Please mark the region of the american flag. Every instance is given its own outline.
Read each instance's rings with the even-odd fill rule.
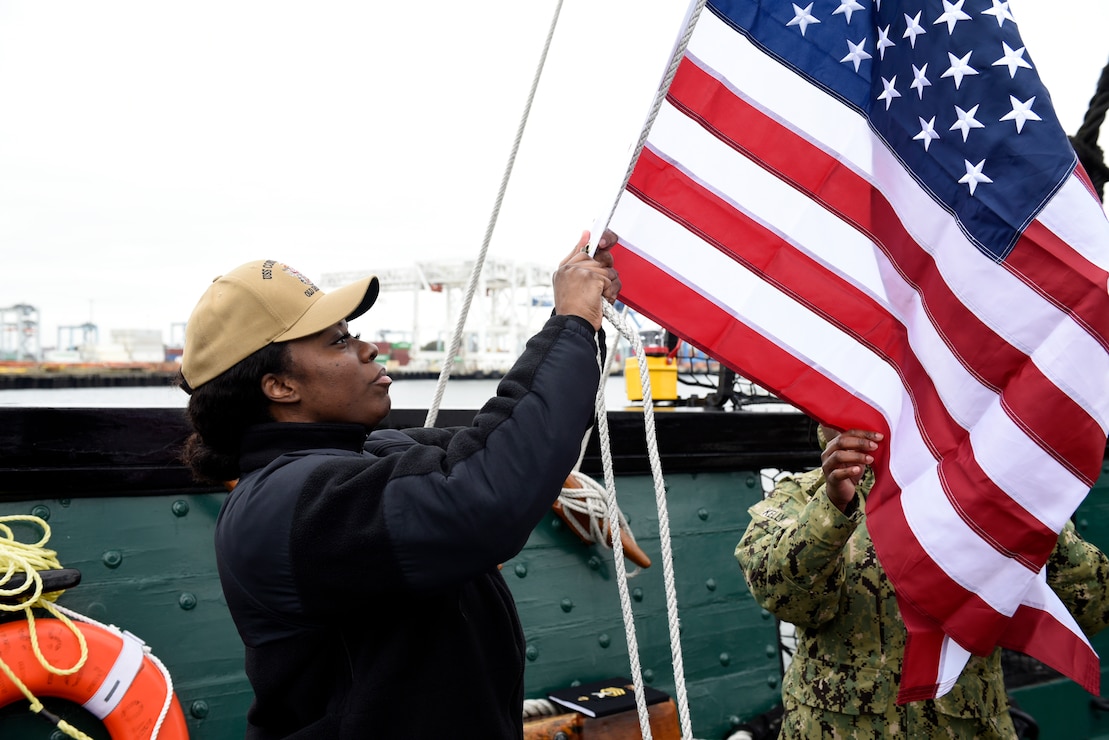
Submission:
[[[1030,654],[1097,693],[1100,675],[1097,655],[1043,577],[1043,567],[1062,528],[1099,475],[1109,426],[1109,223],[1057,119],[1005,0],[710,0],[697,19],[677,72],[609,224],[622,238],[616,256],[627,304],[827,424],[884,431],[888,443],[876,465],[877,482],[867,502],[867,525],[884,568],[895,587],[909,635],[899,702],[941,696],[952,687],[971,653],[985,655],[999,645]]]

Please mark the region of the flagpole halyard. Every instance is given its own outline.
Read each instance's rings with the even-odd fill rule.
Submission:
[[[622,182],[608,214],[603,220],[599,220],[591,235],[590,249],[593,249],[614,215],[620,200],[638,160],[640,153],[645,145],[653,123],[665,99],[667,92],[679,66],[706,0],[692,0],[683,23],[683,28],[675,45],[670,59],[635,146]]]
[[[608,303],[602,303],[605,317],[621,335],[628,339],[637,358],[642,391],[645,437],[655,491],[659,534],[676,701],[683,740],[693,740],[692,727],[686,690],[677,601],[665,482],[663,478],[655,431],[650,381],[644,348],[637,332]],[[603,372],[597,402],[597,425],[605,482],[608,516],[613,533],[613,555],[629,653],[629,661],[643,737],[648,740],[652,737],[649,722],[649,716],[643,693],[643,684],[634,619],[626,582],[627,578],[619,532],[619,510],[616,499],[615,483],[605,408],[604,380],[608,374]]]
[[[479,254],[474,266],[455,329],[437,384],[436,390],[425,419],[425,428],[434,426],[454,361],[460,349],[465,325],[484,265],[493,233],[524,132],[564,1],[558,0],[522,115],[490,217]]]

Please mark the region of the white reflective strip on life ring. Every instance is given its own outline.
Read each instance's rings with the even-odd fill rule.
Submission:
[[[130,633],[125,631],[119,633],[123,640],[122,649],[101,685],[90,699],[82,706],[99,719],[103,719],[113,711],[130,688],[142,665],[144,657],[144,642]]]

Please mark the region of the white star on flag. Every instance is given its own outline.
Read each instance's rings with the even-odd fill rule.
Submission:
[[[1015,96],[1010,96],[1010,100],[1012,107],[1011,112],[1001,117],[999,121],[1013,120],[1016,126],[1016,130],[1018,134],[1022,131],[1023,126],[1026,121],[1042,121],[1041,117],[1031,110],[1032,105],[1036,99],[1035,96],[1022,103]]]
[[[966,53],[963,57],[959,58],[950,52],[948,54],[951,66],[940,77],[945,78],[949,77],[954,78],[955,88],[959,89],[964,76],[979,75],[978,71],[969,66],[969,60],[973,52]]]
[[[882,77],[883,92],[878,96],[878,100],[884,100],[887,111],[893,99],[901,97],[901,94],[895,89],[896,79],[896,75],[888,81]]]
[[[1014,77],[1018,68],[1023,68],[1032,69],[1032,65],[1022,58],[1026,48],[1024,47],[1014,50],[1009,47],[1007,43],[1002,43],[1004,53],[1002,57],[993,63],[993,66],[1007,66],[1011,78]]]
[[[963,141],[966,142],[971,128],[983,128],[986,126],[974,118],[980,105],[976,105],[966,111],[956,105],[955,108],[957,118],[956,122],[951,126],[949,130],[960,130],[963,135]],[[971,191],[973,194],[973,187]]]
[[[915,49],[916,40],[917,36],[928,33],[920,24],[921,11],[913,18],[906,14],[904,16],[906,23],[906,29],[902,38],[909,38],[911,47]]]
[[[1013,22],[1015,21],[1009,9],[1009,2],[1006,0],[992,0],[992,8],[982,11],[982,15],[990,15],[995,16],[999,27],[1002,27],[1006,20]]]
[[[914,140],[922,140],[926,152],[931,142],[931,141],[940,138],[934,127],[936,117],[934,116],[927,122],[923,118],[919,118],[921,130],[914,138]]]
[[[845,15],[848,24],[852,23],[851,22],[852,13],[858,10],[863,10],[863,6],[859,4],[856,0],[843,0],[833,13],[833,15],[841,14]]]
[[[890,26],[888,25],[883,29],[878,29],[879,36],[876,47],[881,59],[884,59],[885,55],[885,49],[888,48],[894,47],[896,44],[889,39]]]
[[[799,26],[802,36],[804,36],[806,29],[809,24],[820,24],[819,20],[814,17],[811,13],[814,3],[810,3],[806,8],[802,9],[798,5],[793,4],[795,15],[787,24],[787,26]]]
[[[918,98],[923,100],[924,87],[932,86],[926,75],[928,64],[926,63],[921,68],[917,68],[915,64],[912,66],[914,79],[909,88],[918,90]]]
[[[867,39],[864,37],[861,41],[856,44],[848,40],[849,53],[839,61],[844,62],[853,62],[855,70],[857,73],[862,61],[873,58],[864,49]]]
[[[960,21],[967,20],[971,20],[971,16],[966,13],[962,10],[965,0],[959,0],[955,3],[948,2],[948,0],[943,0],[944,13],[937,18],[932,25],[937,25],[941,23],[947,23],[949,34],[953,33],[956,24]]]
[[[973,195],[976,188],[979,183],[993,183],[991,179],[982,173],[985,160],[981,160],[977,165],[971,165],[970,161],[965,161],[966,173],[958,182],[967,184],[971,195]]]

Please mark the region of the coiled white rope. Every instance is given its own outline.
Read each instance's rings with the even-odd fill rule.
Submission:
[[[552,716],[566,711],[560,707],[556,707],[554,703],[546,699],[525,699],[523,705],[523,718],[526,719],[543,716]]]
[[[587,475],[575,471],[570,474],[579,484],[579,488],[563,487],[558,499],[565,511],[581,513],[586,516],[587,525],[572,515],[564,518],[565,523],[584,541],[612,549],[608,539],[619,536],[621,530],[626,533],[630,542],[635,543],[634,536],[623,513],[618,508],[616,513],[618,523],[615,527],[610,524],[611,516],[608,505],[605,487]],[[635,576],[642,570],[638,568],[626,575],[629,579]]]

